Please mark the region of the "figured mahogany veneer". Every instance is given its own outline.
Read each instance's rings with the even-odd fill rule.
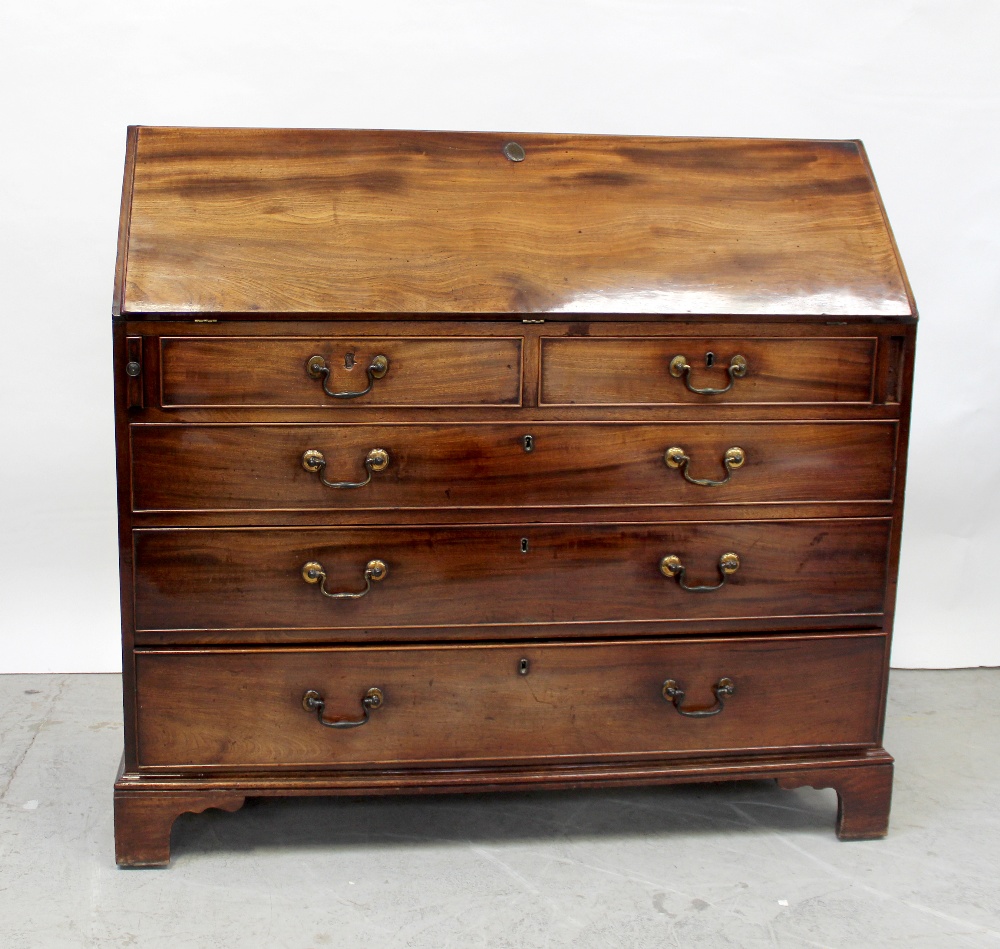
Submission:
[[[428,638],[507,638],[506,626],[537,625],[536,636],[549,624],[621,623],[620,634],[641,635],[644,631],[628,624],[668,623],[680,629],[691,620],[796,617],[802,626],[823,626],[836,616],[850,623],[877,621],[883,611],[889,518],[791,521],[681,522],[658,525],[592,525],[436,528],[230,529],[212,528],[140,529],[135,532],[135,630],[216,630],[238,641],[239,630],[261,627],[310,630],[349,630],[361,640],[392,637],[400,626],[429,629]],[[364,566],[375,557],[387,563],[389,573],[362,599],[332,601],[301,577],[304,563],[320,561],[332,592],[361,589]],[[740,556],[740,567],[713,596],[688,593],[658,568],[661,558],[675,554],[686,564],[688,585],[719,583],[718,560],[729,550]]]
[[[546,759],[563,761],[659,759],[684,753],[876,745],[884,643],[880,634],[844,636],[646,641],[628,643],[466,645],[235,651],[143,651],[136,655],[139,767],[190,771],[240,768],[411,767],[432,763],[471,766]],[[333,731],[302,707],[302,695],[311,688],[325,696],[327,719],[358,719],[367,688],[379,687],[385,698],[365,727]],[[682,711],[710,710],[716,701],[712,688],[724,676],[735,682],[722,713],[700,719],[683,715],[662,694],[663,681],[673,678],[687,690]]]
[[[753,423],[558,423],[533,421],[497,424],[202,425],[136,424],[131,427],[133,505],[137,511],[293,509],[330,512],[343,509],[585,507],[624,505],[674,505],[809,501],[891,501],[897,425],[896,421]],[[364,481],[366,456],[375,447],[388,451],[388,465],[360,489],[329,489],[301,463],[305,451],[321,450],[327,463],[322,475],[329,481]],[[683,470],[669,467],[664,456],[671,447],[681,447],[692,460],[686,469],[692,479],[721,480],[726,477],[725,452],[734,446],[746,456],[725,485],[696,485],[685,479]],[[524,437],[529,434],[531,450],[526,452]]]
[[[704,404],[705,396],[690,390],[683,381],[667,371],[673,356],[682,355],[695,360],[690,373],[691,387],[720,389],[728,384],[726,369],[734,356],[743,356],[752,371],[734,381],[730,391],[713,395],[714,404],[829,402],[871,402],[876,340],[869,338],[846,338],[768,339],[718,336],[713,337],[543,339],[541,353],[541,404],[554,405],[594,404]],[[705,353],[713,353],[713,367],[706,367]]]
[[[528,158],[519,164],[506,160],[501,150],[512,136],[491,133],[141,128],[134,132],[129,194],[128,264],[118,282],[120,313],[134,319],[171,313],[214,316],[305,313],[603,315],[609,314],[806,315],[829,318],[910,317],[914,310],[860,143],[518,134]]]
[[[885,835],[893,764],[881,744],[901,523],[917,315],[861,143],[453,133],[130,128],[113,305],[126,753],[115,786],[116,857],[123,867],[167,864],[173,818],[186,811],[239,808],[247,796],[592,787],[771,778],[784,787],[834,787],[839,794],[838,835],[849,840]],[[504,157],[509,140],[524,147],[524,162]]]
[[[379,406],[411,406],[518,405],[521,387],[521,339],[322,338],[286,339],[233,338],[165,338],[161,340],[161,386],[163,406],[261,407],[266,406],[292,407],[328,405],[350,413],[353,403],[326,395],[318,380],[302,370],[313,355],[322,356],[331,372],[327,386],[332,392],[359,391],[368,385],[366,370],[376,356],[386,356],[386,374],[374,382],[364,404]]]

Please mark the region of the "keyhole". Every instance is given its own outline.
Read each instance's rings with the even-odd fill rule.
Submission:
[[[525,676],[529,673],[529,662],[527,658],[520,658],[518,666],[518,671],[520,675]]]
[[[345,369],[350,370],[354,368],[355,362],[355,356],[353,352],[349,352],[345,354],[345,358],[344,363]]]
[[[521,553],[525,554],[529,552],[529,542],[527,538],[521,538],[520,545]]]
[[[705,362],[707,367],[712,367],[714,364],[715,357],[713,352],[710,351],[705,354]]]
[[[522,440],[524,451],[528,453],[532,452],[534,449],[534,440],[532,434],[527,434],[523,436]]]

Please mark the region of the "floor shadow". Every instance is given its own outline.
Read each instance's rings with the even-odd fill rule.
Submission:
[[[175,822],[172,843],[176,856],[220,851],[239,852],[289,849],[370,849],[431,846],[491,846],[531,841],[537,843],[606,838],[624,839],[741,833],[833,833],[836,814],[836,792],[809,789],[779,790],[773,781],[746,781],[647,788],[355,797],[250,798],[242,810],[233,814],[216,811],[183,815]]]

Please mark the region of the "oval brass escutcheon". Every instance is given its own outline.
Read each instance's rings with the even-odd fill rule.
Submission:
[[[371,471],[378,472],[385,470],[389,463],[389,454],[385,449],[375,448],[368,452],[365,464]]]
[[[301,459],[302,467],[307,471],[314,473],[318,472],[325,466],[326,462],[324,454],[318,450],[311,449],[304,452]]]
[[[524,160],[526,156],[524,148],[516,142],[511,141],[505,144],[503,149],[503,153],[507,159],[513,162],[520,162]]]
[[[325,572],[321,564],[317,562],[308,562],[302,566],[302,575],[304,580],[308,583],[314,584],[320,582],[321,579],[325,577]]]
[[[662,558],[659,564],[660,571],[666,576],[674,577],[679,570],[683,569],[683,564],[679,557],[675,555],[669,555]],[[307,564],[303,569],[304,571],[311,566],[319,566],[312,564]],[[309,582],[316,582],[314,579]]]
[[[740,561],[738,555],[732,552],[727,552],[720,559],[719,566],[720,570],[725,574],[729,575],[734,573],[740,568]]]

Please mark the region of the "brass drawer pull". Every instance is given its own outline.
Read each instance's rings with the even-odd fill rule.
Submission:
[[[382,581],[387,575],[387,566],[383,560],[373,559],[367,563],[364,573],[365,587],[361,592],[344,592],[330,593],[326,587],[326,574],[322,565],[317,562],[308,562],[302,566],[302,577],[309,584],[320,584],[320,590],[324,596],[335,599],[356,599],[367,595],[371,588],[372,581]]]
[[[729,382],[725,388],[700,388],[692,386],[690,380],[691,367],[684,355],[676,355],[670,360],[669,367],[670,374],[675,378],[683,378],[686,386],[692,392],[704,395],[716,395],[725,393],[731,390],[737,378],[743,378],[747,372],[747,360],[741,355],[733,355],[728,368]]]
[[[729,552],[721,555],[718,566],[721,577],[719,584],[708,586],[688,586],[684,580],[686,568],[677,555],[669,555],[662,558],[659,564],[660,571],[666,576],[677,579],[678,585],[687,592],[709,592],[717,590],[724,586],[728,576],[736,572],[740,566],[740,561],[737,553]]]
[[[699,710],[686,710],[681,707],[686,694],[674,679],[667,679],[662,685],[662,694],[664,699],[672,702],[678,713],[684,716],[694,718],[705,718],[720,714],[724,708],[724,701],[723,696],[732,696],[735,691],[735,683],[729,677],[723,677],[712,687],[716,698],[716,704],[710,708]]]
[[[664,457],[664,461],[669,468],[676,469],[681,468],[684,479],[693,484],[703,486],[720,486],[728,483],[734,470],[740,467],[745,463],[746,455],[743,449],[734,446],[726,450],[722,461],[726,471],[726,477],[720,480],[692,478],[688,470],[691,459],[681,447],[672,447],[667,450]]]
[[[304,452],[301,459],[302,466],[306,471],[318,474],[320,482],[326,487],[340,489],[359,488],[365,486],[371,482],[373,473],[385,470],[389,464],[389,454],[385,449],[375,448],[369,451],[364,462],[367,474],[365,481],[355,482],[332,482],[325,479],[323,472],[327,463],[324,455],[320,450],[311,449]]]
[[[307,362],[307,371],[311,377],[322,380],[323,391],[329,396],[342,399],[355,398],[368,394],[372,389],[376,380],[385,377],[389,367],[387,356],[382,355],[375,355],[367,369],[368,384],[363,390],[355,391],[332,392],[327,385],[330,375],[330,370],[323,356],[313,355]]]
[[[320,693],[314,690],[305,691],[302,701],[302,705],[305,711],[315,711],[319,722],[326,727],[343,729],[362,726],[368,722],[370,711],[380,709],[384,703],[384,696],[380,688],[374,687],[368,689],[361,701],[364,716],[359,720],[345,720],[331,721],[324,718],[323,713],[325,706],[325,701]]]

